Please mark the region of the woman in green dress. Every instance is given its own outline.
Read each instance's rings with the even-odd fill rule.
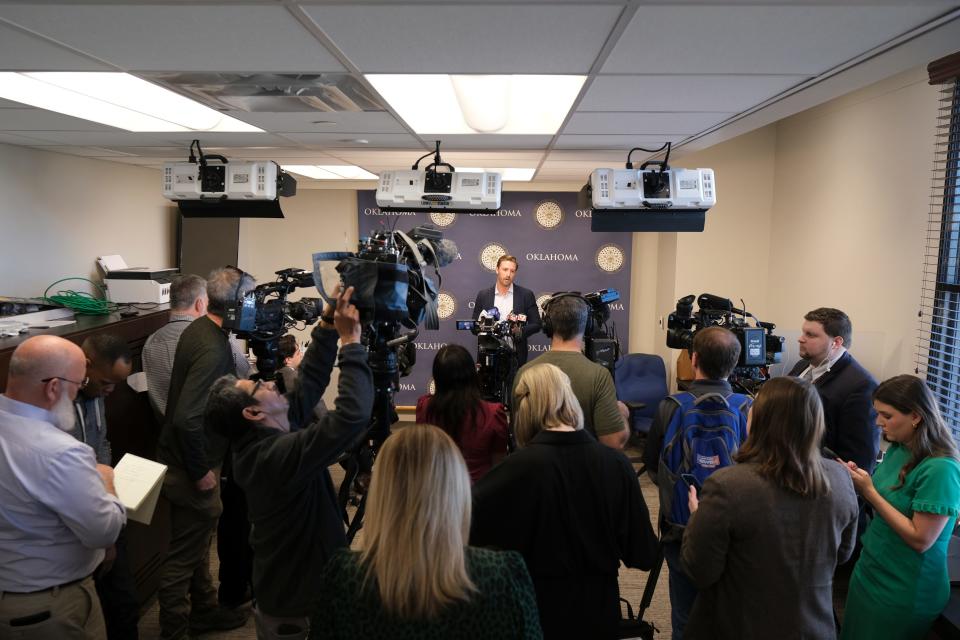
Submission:
[[[878,414],[877,423],[891,446],[872,477],[853,462],[846,463],[857,491],[872,505],[875,515],[862,539],[863,549],[851,579],[840,640],[867,638],[900,639],[923,638],[948,601],[950,589],[947,567],[947,550],[954,523],[960,511],[960,466],[957,449],[941,416],[933,395],[922,379],[908,375],[900,375],[883,382],[874,392],[874,405]]]

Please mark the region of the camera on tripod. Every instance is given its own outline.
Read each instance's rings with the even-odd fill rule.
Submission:
[[[317,321],[322,312],[323,302],[318,298],[302,298],[297,301],[288,301],[287,296],[298,288],[314,287],[312,274],[302,269],[286,268],[275,272],[277,276],[276,281],[259,285],[227,308],[223,320],[223,328],[231,331],[241,338],[249,341],[256,357],[259,379],[273,380],[279,363],[278,340],[292,327],[301,322],[305,327]]]
[[[605,367],[613,375],[616,362],[620,356],[620,345],[616,335],[615,325],[610,321],[610,304],[621,299],[617,289],[603,289],[598,291],[586,294],[582,297],[588,304],[588,319],[584,337],[584,351],[588,359]]]
[[[477,336],[478,342],[477,362],[482,396],[488,401],[509,404],[510,394],[509,384],[511,371],[516,368],[516,348],[514,340],[515,336],[522,332],[527,320],[525,315],[510,315],[505,318],[501,318],[499,310],[495,307],[489,310],[482,310],[476,320],[458,320],[455,327],[459,330],[468,330]]]
[[[701,329],[711,326],[721,326],[731,331],[737,338],[741,346],[740,358],[731,378],[731,385],[751,394],[770,378],[768,366],[781,362],[784,338],[774,334],[775,324],[761,321],[744,309],[734,307],[731,300],[711,294],[703,294],[696,298],[691,294],[678,300],[675,311],[669,314],[666,344],[671,348],[692,350],[694,335]],[[698,309],[695,313],[693,307],[695,299]]]

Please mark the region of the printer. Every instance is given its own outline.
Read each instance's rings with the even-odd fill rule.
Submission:
[[[122,257],[118,255],[98,257],[97,261],[104,274],[104,283],[109,301],[116,303],[153,303],[164,304],[170,302],[170,287],[173,279],[180,274],[178,268],[162,268],[128,267]]]

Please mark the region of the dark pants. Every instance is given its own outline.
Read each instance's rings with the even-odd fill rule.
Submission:
[[[669,577],[669,592],[671,608],[672,640],[682,640],[684,630],[697,595],[698,591],[685,572],[680,559],[681,541],[663,543],[664,556],[668,567]]]
[[[250,598],[248,590],[251,586],[252,576],[253,552],[249,544],[250,530],[246,500],[243,490],[225,474],[221,486],[221,496],[223,511],[217,526],[217,550],[220,561],[218,599],[221,605],[232,608],[238,606]]]
[[[109,571],[105,572],[99,569],[94,575],[94,582],[105,620],[108,640],[138,640],[139,603],[135,581],[129,563],[127,548],[126,528],[120,534],[115,544],[116,550],[116,557]]]
[[[196,613],[217,608],[217,595],[209,570],[209,553],[218,518],[222,510],[219,494],[219,485],[209,492],[199,492],[184,470],[170,466],[165,476],[162,494],[170,503],[171,537],[169,548],[161,570],[158,598],[161,633],[163,637],[176,637],[187,632],[190,612]],[[219,468],[213,472],[219,479]]]

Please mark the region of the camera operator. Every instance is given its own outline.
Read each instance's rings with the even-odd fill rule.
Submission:
[[[523,366],[518,372],[517,379],[521,378],[524,371],[537,364],[547,363],[557,365],[570,379],[572,387],[584,414],[584,428],[602,443],[614,449],[622,449],[628,440],[629,434],[627,422],[618,405],[614,383],[610,373],[606,368],[590,360],[583,354],[584,338],[589,312],[588,305],[582,296],[571,294],[560,294],[547,301],[544,306],[544,316],[550,320],[544,323],[551,341],[551,350],[542,354],[534,361]]]
[[[284,625],[284,638],[306,637],[307,619],[315,604],[319,582],[315,579],[334,550],[347,545],[344,528],[328,466],[367,430],[374,399],[373,378],[361,340],[359,313],[351,302],[352,286],[338,298],[335,312],[328,304],[300,366],[299,381],[286,396],[279,394],[273,382],[256,382],[227,375],[214,382],[206,408],[206,420],[212,429],[232,441],[234,478],[246,492],[252,529],[251,542],[254,548],[254,589],[257,599],[255,611],[259,638],[277,638],[279,626]],[[336,408],[312,425],[314,407],[329,382],[336,355],[338,335],[341,342],[339,365],[341,369]],[[292,632],[290,625],[303,631],[299,635]]]
[[[518,265],[517,259],[510,255],[503,255],[498,259],[496,272],[497,278],[494,286],[478,292],[474,302],[473,319],[476,320],[481,312],[495,307],[499,309],[501,317],[506,318],[509,314],[526,316],[526,325],[514,336],[517,362],[518,366],[525,365],[528,355],[527,338],[540,330],[541,322],[535,296],[531,290],[514,284],[514,280]]]

